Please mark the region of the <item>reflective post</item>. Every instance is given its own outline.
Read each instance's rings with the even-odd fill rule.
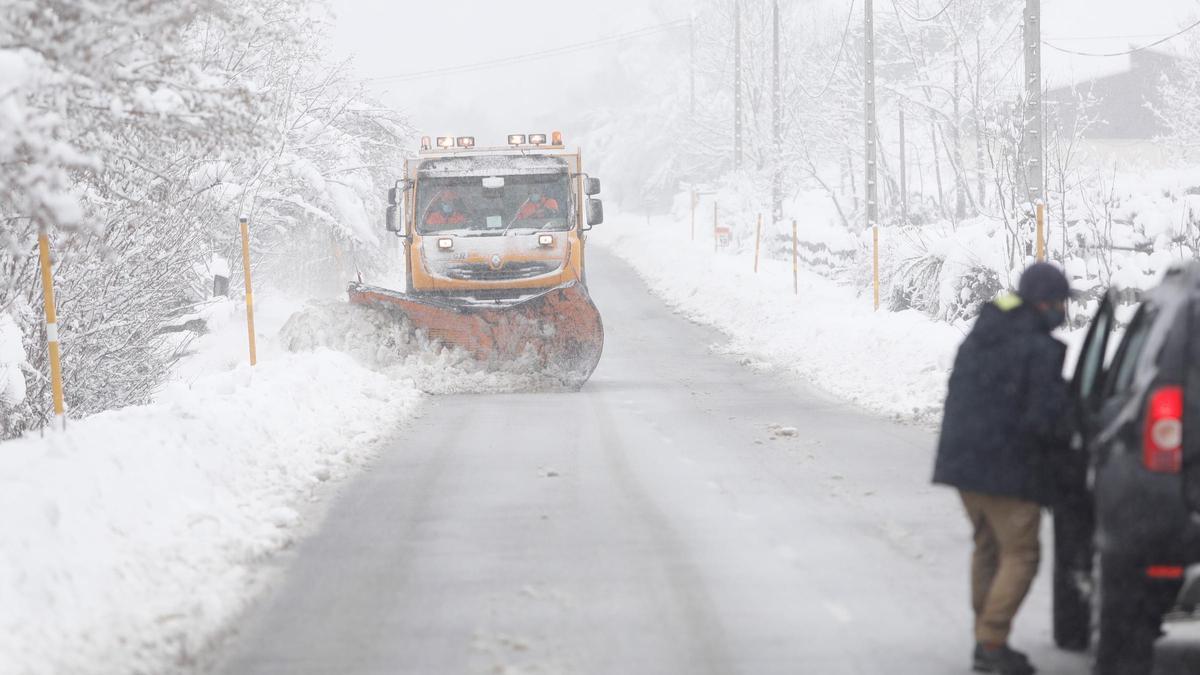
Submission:
[[[759,264],[760,244],[762,221],[762,213],[758,214],[756,229],[755,245],[754,264],[754,273],[757,274]]]
[[[878,226],[874,226],[872,230],[873,234],[873,288],[874,308],[877,312],[880,306],[880,288],[879,255],[879,230]]]
[[[251,274],[248,219],[243,217],[239,219],[242,241],[242,246],[244,273],[247,319],[250,362],[251,366],[256,365],[256,351]]]
[[[1037,259],[1040,263],[1045,260],[1044,212],[1044,204],[1040,200],[1036,206],[1036,251]]]
[[[793,280],[794,294],[798,294],[798,256],[797,233],[797,225],[796,220],[793,220],[792,225],[792,251],[793,273]]]
[[[698,198],[697,192],[694,188],[691,192],[691,240],[695,241],[695,230],[696,210]]]
[[[65,426],[65,411],[58,330],[48,235],[43,231],[38,237],[41,274],[44,297],[45,322],[51,375],[51,380],[55,421],[55,427],[61,431]]]
[[[718,249],[718,203],[714,199],[713,219],[714,253],[716,253]]]

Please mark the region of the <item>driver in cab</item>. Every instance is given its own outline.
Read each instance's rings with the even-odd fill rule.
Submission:
[[[454,193],[445,192],[438,195],[433,206],[428,211],[425,221],[426,225],[434,226],[457,225],[465,223],[466,217],[456,205],[457,197]]]
[[[538,190],[534,190],[518,211],[516,220],[535,219],[547,219],[559,216],[559,206],[557,200],[547,197]]]

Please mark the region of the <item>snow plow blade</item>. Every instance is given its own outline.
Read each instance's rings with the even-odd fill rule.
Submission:
[[[569,387],[577,389],[585,383],[598,364],[603,346],[603,329],[599,313],[584,287],[573,281],[536,294],[515,299],[485,300],[443,296],[414,296],[387,289],[352,283],[348,289],[351,303],[398,311],[431,340],[464,349],[489,367],[509,368],[516,364],[525,364]]]

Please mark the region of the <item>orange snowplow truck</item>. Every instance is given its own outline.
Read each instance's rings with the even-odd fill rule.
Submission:
[[[403,177],[389,192],[385,229],[402,238],[406,272],[406,289],[386,289],[354,283],[349,288],[351,302],[379,306],[404,316],[431,339],[462,348],[488,364],[537,370],[575,389],[583,385],[597,365],[604,341],[600,316],[586,289],[585,232],[603,221],[599,179],[584,174],[579,151],[567,151],[557,131],[549,139],[545,134],[509,135],[507,147],[476,148],[473,137],[422,138],[419,156],[405,162]]]

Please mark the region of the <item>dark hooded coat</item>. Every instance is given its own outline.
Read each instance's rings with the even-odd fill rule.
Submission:
[[[969,491],[1049,504],[1054,481],[1050,461],[1052,453],[1066,442],[1063,436],[1069,411],[1069,395],[1062,374],[1066,346],[1053,337],[1040,313],[1013,296],[984,306],[978,319],[959,350],[950,379],[935,467],[934,482]]]

